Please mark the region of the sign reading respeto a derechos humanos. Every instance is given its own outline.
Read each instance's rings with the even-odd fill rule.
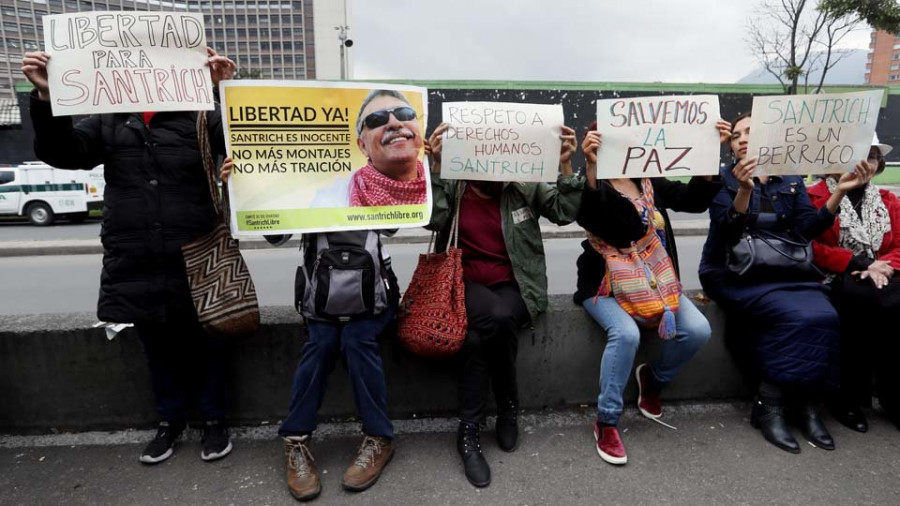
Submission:
[[[230,80],[219,82],[227,149],[235,164],[228,185],[232,215],[232,233],[239,235],[259,235],[369,229],[392,229],[424,226],[429,222],[431,211],[430,175],[422,146],[427,110],[427,89],[419,87],[375,84],[302,81]],[[397,151],[408,154],[412,169],[402,181],[390,178],[386,167],[377,167],[384,158],[395,159]],[[385,96],[372,100],[366,108],[364,116],[374,115],[371,122],[361,122],[362,134],[356,134],[362,104],[372,90],[392,90],[404,98]],[[360,138],[368,140],[373,149],[391,156],[366,155],[358,144]]]
[[[205,33],[202,15],[176,12],[108,12],[97,11],[43,16],[45,50],[51,55],[47,67],[52,109],[54,116],[103,113],[191,110],[210,110],[214,108],[213,91],[207,60]]]
[[[560,135],[563,122],[563,110],[561,105],[549,105],[489,102],[444,102],[442,106],[442,121],[450,125],[443,138],[442,151],[441,177],[447,179],[536,182],[557,180],[561,145]]]
[[[747,157],[758,157],[756,175],[778,174],[787,175],[843,173],[852,170],[858,162],[867,158],[874,133],[883,94],[882,90],[838,94],[832,94],[754,97],[750,127],[750,138]]]
[[[658,177],[712,175],[718,174],[720,148],[719,135],[716,124],[720,116],[718,97],[713,95],[640,97],[597,100],[597,130],[602,134],[602,145],[597,153],[597,177],[601,179],[642,177]]]

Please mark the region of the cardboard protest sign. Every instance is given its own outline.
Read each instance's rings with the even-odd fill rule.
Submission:
[[[598,150],[597,170],[599,179],[631,177],[649,177],[714,175],[718,173],[720,147],[718,130],[715,125],[720,116],[718,97],[714,95],[693,95],[689,96],[658,96],[609,99],[597,101],[597,129],[602,135],[602,145]]]
[[[563,110],[561,105],[547,105],[512,103],[478,102],[444,102],[442,106],[442,121],[449,124],[451,128],[443,135],[441,177],[448,179],[503,181],[557,181],[561,141],[559,137],[563,123]]]
[[[205,33],[202,15],[182,12],[112,12],[95,11],[43,16],[45,50],[51,54],[47,67],[52,109],[54,116],[85,114],[152,111],[209,110],[214,108],[212,85],[207,60]]]
[[[853,93],[808,95],[754,97],[750,127],[751,132],[747,157],[758,157],[756,175],[782,174],[787,175],[840,173],[852,170],[856,163],[867,158],[878,117],[883,91],[876,90]]]
[[[229,81],[220,82],[226,144],[234,165],[229,185],[233,234],[247,235],[419,227],[429,223],[432,204],[429,171],[424,158],[424,114],[427,109],[427,90],[419,87],[374,84],[303,81]],[[367,104],[363,106],[373,90],[380,90]]]

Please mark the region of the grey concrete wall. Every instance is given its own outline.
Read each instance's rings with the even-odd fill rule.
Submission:
[[[148,372],[141,346],[132,328],[108,342],[103,331],[90,327],[96,321],[92,314],[0,316],[0,431],[14,433],[93,430],[148,426],[156,421]],[[535,408],[594,403],[597,395],[600,360],[606,342],[601,330],[569,296],[552,296],[550,309],[534,326],[521,332],[518,365],[522,407]],[[263,328],[255,337],[235,342],[234,358],[230,366],[234,389],[231,416],[236,423],[277,423],[286,413],[293,373],[304,343],[298,317],[290,307],[263,308]],[[424,360],[405,351],[394,339],[385,338],[382,345],[387,381],[391,417],[398,418],[453,413],[456,405],[455,360]],[[721,312],[712,304],[697,303],[711,321],[713,338],[664,394],[667,400],[685,400],[735,398],[746,393],[722,342],[724,324]],[[320,413],[322,418],[345,417],[355,415],[350,385],[340,361],[331,376],[326,400]],[[654,356],[662,341],[650,332],[646,334],[636,364]],[[628,400],[636,397],[633,381],[626,393]]]

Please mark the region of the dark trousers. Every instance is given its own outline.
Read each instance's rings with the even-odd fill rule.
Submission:
[[[302,355],[295,374],[289,411],[278,433],[284,437],[308,434],[315,430],[317,423],[317,414],[324,397],[329,373],[333,370],[339,353],[347,368],[352,386],[357,411],[362,421],[363,432],[368,435],[393,438],[393,427],[387,412],[387,391],[380,350],[377,338],[394,317],[394,309],[390,308],[376,317],[341,323],[307,320],[309,339],[303,348]]]
[[[135,324],[135,328],[141,341],[148,360],[158,412],[164,421],[185,421],[188,417],[188,410],[192,400],[198,399],[202,418],[209,421],[224,419],[227,411],[228,395],[227,374],[228,344],[223,340],[215,338],[206,333],[194,315],[184,315],[163,323],[145,323]]]
[[[896,361],[900,348],[895,329],[897,312],[900,307],[900,277],[894,276],[885,288],[878,290],[870,280],[862,280],[845,274],[832,282],[834,302],[840,316],[841,343],[840,375],[842,400],[848,403],[865,406],[871,405],[873,373],[878,397],[883,408],[893,417],[900,419],[900,375],[895,371]]]
[[[465,282],[465,300],[468,322],[468,333],[459,354],[460,370],[458,391],[459,401],[459,416],[462,421],[480,423],[483,419],[488,399],[489,386],[492,385],[497,399],[510,399],[518,401],[518,395],[515,363],[518,349],[517,331],[529,320],[529,313],[516,284],[511,282],[487,286]]]

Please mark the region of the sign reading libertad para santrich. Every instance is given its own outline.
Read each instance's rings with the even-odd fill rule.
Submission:
[[[210,110],[214,108],[212,85],[207,60],[205,33],[202,14],[163,12],[108,12],[96,11],[43,16],[45,49],[51,56],[47,68],[53,114],[57,116],[83,114],[125,112],[190,110]]]
[[[874,133],[883,94],[882,90],[833,94],[754,97],[750,128],[751,132],[747,156],[757,157],[756,175],[776,174],[787,175],[841,173],[851,170],[858,162],[867,158]]]
[[[720,116],[718,97],[713,95],[635,97],[597,100],[597,129],[602,135],[602,145],[598,152],[598,178],[647,177],[713,175],[718,173],[720,144],[718,131],[715,125]]]
[[[504,181],[557,181],[561,143],[560,136],[563,123],[563,110],[561,105],[550,105],[486,102],[444,102],[442,106],[442,121],[450,125],[443,138],[441,177],[449,179]]]

